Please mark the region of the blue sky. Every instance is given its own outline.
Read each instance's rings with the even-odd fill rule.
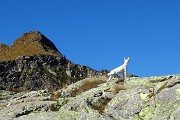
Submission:
[[[89,66],[97,70],[106,69],[110,70],[122,64],[124,56],[129,56],[130,60],[128,68],[128,72],[140,76],[148,76],[163,75],[176,74],[180,73],[179,66],[180,68],[180,1],[178,0],[48,0],[0,0],[0,13],[1,17],[0,22],[0,42],[10,45],[25,32],[28,32],[34,30],[39,30],[54,43],[62,54],[75,63]]]

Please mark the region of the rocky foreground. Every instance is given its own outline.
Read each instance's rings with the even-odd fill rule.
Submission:
[[[179,120],[180,116],[180,75],[168,75],[170,76],[148,77],[141,78],[139,77],[133,77],[129,78],[123,82],[120,78],[112,80],[110,83],[106,84],[107,78],[102,76],[100,77],[93,77],[87,78],[64,87],[56,91],[51,91],[44,89],[43,90],[31,91],[16,92],[3,90],[0,91],[0,120],[163,120]]]

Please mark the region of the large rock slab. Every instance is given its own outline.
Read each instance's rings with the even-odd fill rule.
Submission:
[[[166,88],[162,90],[157,94],[151,98],[147,106],[141,110],[140,115],[141,118],[144,119],[149,119],[156,120],[165,119],[178,120],[180,116],[180,84],[179,84],[170,88]]]

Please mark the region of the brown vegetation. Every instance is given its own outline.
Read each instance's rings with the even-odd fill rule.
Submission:
[[[51,100],[56,101],[60,96],[61,98],[61,93],[59,92],[56,94],[52,94],[51,96]]]
[[[113,94],[117,94],[120,90],[125,90],[126,89],[123,83],[117,83],[119,84],[115,84],[112,88],[112,90]]]
[[[31,56],[37,54],[45,54],[57,56],[60,56],[60,53],[57,51],[49,48],[49,46],[43,46],[43,44],[41,42],[44,40],[49,41],[46,37],[39,32],[38,31],[34,31],[32,32],[26,33],[24,34],[13,43],[13,45],[8,47],[9,46],[2,48],[4,49],[0,49],[0,61],[14,60],[15,59],[19,56]]]
[[[96,86],[107,81],[102,80],[86,80],[88,81],[84,81],[81,86],[72,91],[72,95],[75,96],[81,94],[83,92],[93,88],[98,87]]]
[[[110,98],[104,98],[102,99],[98,102],[98,103],[91,106],[92,108],[99,111],[99,113],[103,114],[101,113],[103,113],[106,106],[111,100]]]

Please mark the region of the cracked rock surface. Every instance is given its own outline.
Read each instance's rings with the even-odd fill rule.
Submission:
[[[0,92],[0,120],[93,120],[158,120],[164,119],[169,120],[178,120],[180,117],[180,75],[173,75],[169,76],[147,77],[142,78],[138,77],[133,77],[129,78],[123,82],[119,82],[118,78],[111,80],[109,84],[106,84],[107,77],[94,77],[88,78],[81,80],[63,88],[53,92],[47,90],[27,91],[21,92],[17,92],[2,90]]]

